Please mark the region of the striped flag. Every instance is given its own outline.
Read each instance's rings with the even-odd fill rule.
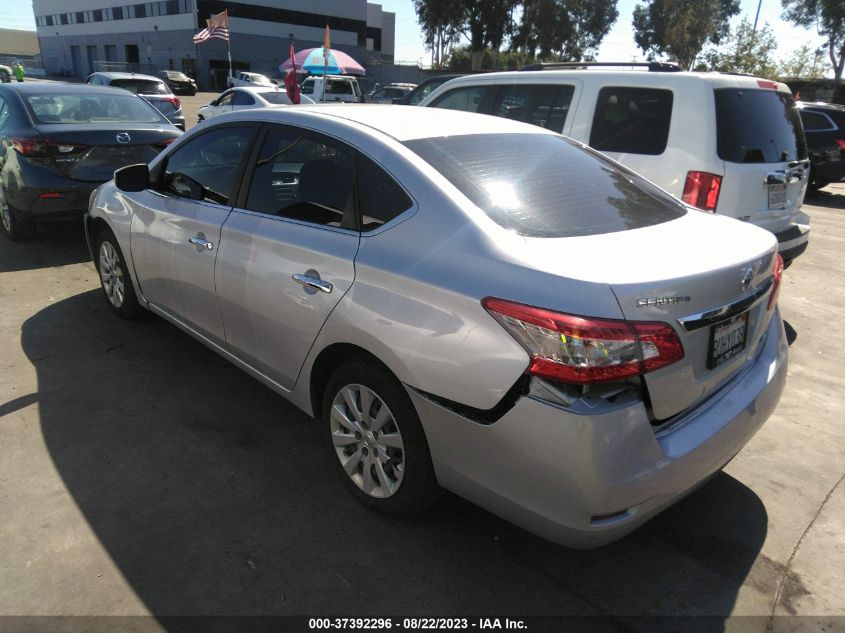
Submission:
[[[196,44],[204,43],[210,39],[220,39],[225,41],[229,41],[228,17],[227,9],[222,12],[211,16],[207,21],[207,27],[193,36],[193,43]]]

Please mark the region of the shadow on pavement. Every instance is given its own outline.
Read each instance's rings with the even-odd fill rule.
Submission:
[[[845,194],[835,193],[831,190],[822,189],[814,191],[808,191],[805,197],[805,202],[812,205],[822,207],[834,209],[840,209],[845,210]]]
[[[22,242],[13,242],[4,235],[0,235],[0,273],[60,266],[90,261],[81,219],[79,221],[39,226],[37,238]]]
[[[282,399],[163,320],[127,323],[110,315],[97,289],[48,306],[23,324],[22,346],[38,373],[38,399],[43,436],[57,470],[82,513],[135,592],[154,615],[416,615],[503,614],[560,615],[713,615],[719,631],[767,535],[767,514],[758,496],[725,473],[633,534],[601,550],[571,551],[533,536],[450,494],[426,514],[407,521],[388,519],[362,508],[340,483],[316,423]]]

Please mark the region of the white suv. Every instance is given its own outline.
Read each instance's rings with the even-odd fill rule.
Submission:
[[[328,86],[323,96],[324,77],[318,76],[308,76],[301,85],[301,93],[308,96],[316,102],[339,102],[358,103],[363,101],[362,92],[355,77],[343,75],[328,76]]]
[[[470,111],[519,120],[555,130],[600,151],[641,174],[676,197],[701,210],[730,216],[763,227],[776,235],[786,265],[807,248],[811,218],[800,210],[807,186],[809,164],[802,124],[787,85],[754,77],[725,74],[682,72],[672,64],[653,63],[649,64],[545,64],[542,69],[457,77],[431,93],[420,105]]]

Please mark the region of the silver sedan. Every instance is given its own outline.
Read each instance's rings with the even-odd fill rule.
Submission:
[[[508,120],[438,109],[332,105],[246,111],[222,115],[182,136],[150,164],[126,167],[93,195],[85,228],[108,305],[116,315],[132,319],[148,309],[181,328],[319,420],[340,476],[363,503],[388,514],[407,515],[427,507],[444,487],[550,540],[576,547],[596,546],[624,535],[717,473],[757,431],[777,405],[787,373],[787,346],[776,299],[782,269],[773,235],[754,226],[692,210],[624,167],[555,133]]]

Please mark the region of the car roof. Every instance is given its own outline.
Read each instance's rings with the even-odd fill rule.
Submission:
[[[214,117],[219,123],[248,120],[265,121],[269,118],[289,123],[306,125],[316,119],[332,119],[343,122],[353,127],[364,126],[400,141],[406,141],[415,139],[476,134],[519,133],[523,134],[556,135],[555,133],[540,127],[503,118],[438,108],[423,108],[393,105],[369,104],[316,104],[312,105],[299,105],[281,110],[266,108],[260,108],[236,111]]]
[[[449,80],[449,87],[467,84],[477,84],[486,85],[497,82],[508,83],[553,83],[558,80],[587,79],[594,81],[598,80],[604,83],[612,81],[632,85],[679,83],[707,82],[714,88],[732,88],[757,89],[763,87],[757,82],[765,82],[776,85],[777,91],[791,93],[789,87],[784,83],[754,76],[728,73],[683,71],[671,72],[654,72],[643,69],[621,70],[615,67],[601,67],[597,68],[571,69],[560,70],[556,69],[521,71],[510,71],[465,75]]]
[[[809,108],[823,110],[831,110],[841,112],[845,112],[845,106],[839,104],[835,104],[824,102],[802,102],[800,101],[795,104],[800,108]]]
[[[110,79],[136,79],[153,81],[158,82],[162,82],[161,78],[149,75],[133,73],[119,72],[111,72],[99,71],[91,74],[106,77]]]
[[[7,84],[0,84],[4,89],[13,90],[21,94],[40,94],[47,95],[60,93],[63,94],[79,94],[88,95],[97,93],[100,94],[106,94],[121,95],[132,94],[121,88],[116,87],[60,82],[30,82],[14,83]]]
[[[253,93],[257,93],[262,94],[270,92],[282,92],[282,90],[268,86],[238,86],[227,89],[233,91],[241,91]]]

